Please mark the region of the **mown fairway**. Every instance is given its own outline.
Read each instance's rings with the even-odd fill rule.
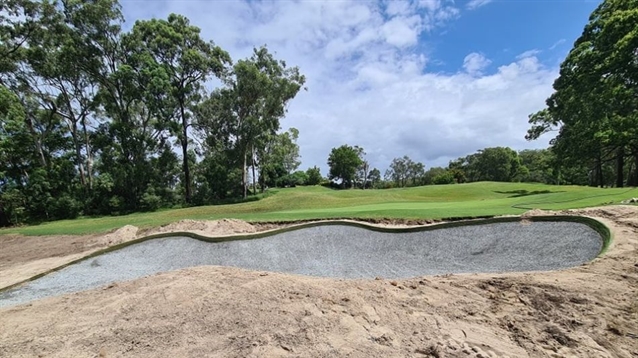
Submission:
[[[638,188],[619,188],[605,189],[575,186],[553,186],[537,184],[482,182],[457,185],[428,186],[402,189],[376,190],[334,190],[321,187],[302,187],[286,189],[272,189],[266,197],[256,201],[237,204],[197,207],[118,216],[58,221],[37,225],[0,230],[0,234],[18,233],[28,235],[83,234],[103,232],[129,224],[143,228],[157,226],[184,219],[208,219],[235,218],[250,221],[285,221],[307,219],[342,218],[381,218],[436,219],[458,217],[470,217],[512,214],[520,214],[532,208],[557,210],[611,204],[632,197],[638,197]]]

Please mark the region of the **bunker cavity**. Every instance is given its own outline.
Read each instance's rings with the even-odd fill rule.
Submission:
[[[13,289],[0,293],[0,307],[16,305],[42,298],[95,288],[115,282],[130,280],[162,272],[203,265],[231,266],[254,270],[278,272],[312,276],[352,279],[368,279],[378,277],[397,279],[428,275],[455,273],[478,273],[553,270],[576,266],[592,260],[600,253],[603,243],[601,236],[587,225],[573,222],[509,222],[462,226],[410,233],[384,233],[346,225],[327,225],[295,230],[264,238],[210,243],[184,237],[176,237],[148,240],[96,257],[85,260]]]

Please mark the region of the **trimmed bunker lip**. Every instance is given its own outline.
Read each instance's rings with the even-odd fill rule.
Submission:
[[[541,216],[527,218],[513,217],[503,217],[486,219],[458,221],[425,226],[392,228],[375,226],[359,222],[338,220],[313,222],[300,224],[278,229],[258,233],[229,236],[211,237],[207,237],[191,233],[178,232],[157,234],[144,237],[134,240],[116,245],[96,252],[58,267],[19,283],[0,289],[0,297],[16,293],[31,282],[55,272],[59,271],[71,266],[84,264],[91,259],[95,259],[94,264],[102,256],[112,253],[117,254],[117,252],[130,246],[141,244],[152,240],[163,241],[157,239],[186,238],[194,239],[200,242],[199,245],[203,242],[216,243],[227,243],[220,246],[212,245],[216,247],[237,245],[231,243],[245,241],[239,245],[244,245],[242,250],[246,249],[246,240],[265,238],[271,238],[270,241],[287,236],[297,237],[293,241],[289,241],[282,244],[276,244],[277,250],[271,252],[270,256],[266,257],[269,261],[278,256],[281,251],[290,251],[291,247],[294,251],[296,245],[307,236],[301,235],[304,233],[310,233],[312,228],[319,228],[314,231],[321,231],[321,235],[314,233],[316,237],[328,236],[332,235],[340,244],[344,242],[351,244],[351,242],[342,240],[345,237],[354,238],[361,240],[361,237],[357,238],[357,235],[375,238],[375,240],[384,240],[391,243],[389,247],[385,247],[384,250],[389,249],[391,253],[398,250],[400,254],[407,255],[408,262],[414,251],[418,251],[421,256],[417,258],[423,261],[431,260],[436,263],[440,256],[446,256],[451,251],[463,250],[467,244],[476,245],[473,241],[485,241],[485,239],[473,239],[472,234],[463,234],[466,238],[470,238],[470,241],[461,242],[461,245],[456,244],[456,247],[447,247],[442,252],[440,248],[437,255],[431,257],[429,251],[425,251],[421,248],[401,247],[403,239],[408,240],[413,240],[415,235],[417,240],[427,240],[437,236],[441,236],[443,232],[452,230],[456,228],[456,232],[466,230],[475,230],[486,225],[493,224],[522,223],[528,222],[547,223],[554,222],[554,231],[550,230],[550,233],[544,233],[545,236],[550,235],[571,235],[563,231],[569,231],[562,228],[563,232],[555,230],[558,224],[563,223],[583,224],[596,233],[598,240],[598,246],[594,247],[589,244],[586,256],[582,256],[575,262],[571,257],[568,266],[554,264],[547,266],[540,265],[537,269],[533,266],[516,266],[519,264],[501,266],[495,270],[490,269],[474,271],[472,270],[464,271],[462,268],[466,260],[470,262],[476,258],[484,257],[487,259],[495,259],[493,252],[487,256],[483,256],[486,250],[489,252],[495,249],[484,245],[501,246],[500,242],[484,242],[482,247],[475,247],[470,250],[473,256],[469,256],[454,263],[450,271],[432,271],[425,268],[423,272],[419,272],[419,267],[416,270],[406,269],[399,267],[398,272],[392,270],[385,272],[378,272],[372,269],[373,273],[368,273],[370,267],[383,266],[388,264],[398,266],[397,262],[404,261],[404,257],[398,256],[390,257],[389,261],[384,261],[389,254],[385,251],[377,252],[373,250],[368,254],[377,256],[381,253],[385,256],[380,259],[378,257],[363,269],[364,275],[355,266],[353,275],[349,267],[344,269],[344,265],[338,258],[336,260],[329,256],[324,256],[324,260],[328,261],[319,264],[322,268],[319,273],[302,271],[294,269],[276,267],[272,268],[266,264],[267,267],[254,267],[250,264],[246,265],[236,265],[232,263],[207,262],[190,265],[185,265],[178,263],[176,267],[169,267],[161,269],[136,277],[125,277],[121,279],[114,279],[110,282],[124,281],[156,273],[182,268],[205,265],[234,266],[263,271],[269,271],[325,277],[353,279],[366,279],[378,276],[389,278],[401,279],[412,277],[448,273],[495,272],[545,271],[549,270],[562,269],[583,264],[595,258],[604,252],[607,248],[611,240],[611,235],[609,229],[602,223],[592,218],[577,216]],[[577,238],[571,237],[572,242],[567,251],[576,251],[580,250],[580,243]],[[342,275],[332,272],[333,268],[324,269],[331,265],[340,266],[340,270],[347,270],[346,278]],[[352,248],[346,248],[346,252],[349,250],[355,254],[349,254],[356,256],[360,250],[370,251],[368,247],[359,245],[354,252]],[[526,233],[527,243],[536,241],[533,229],[531,233]],[[347,228],[351,228],[350,230],[364,229],[368,231],[359,230],[358,234],[350,237],[344,234],[349,232]],[[331,242],[323,242],[322,244],[308,251],[315,253]],[[437,245],[445,246],[448,243],[458,241],[447,239],[443,241],[439,240]],[[398,237],[390,238],[384,233],[397,234],[405,234]],[[340,251],[344,248],[335,248],[332,254],[343,255]],[[414,234],[422,232],[434,232],[428,236]],[[493,234],[484,228],[482,234],[488,236]],[[201,251],[209,250],[210,246],[203,245]],[[525,231],[524,226],[516,228],[516,231]],[[505,241],[507,247],[507,237],[502,237],[497,240]],[[412,264],[421,265],[417,261],[412,257]],[[346,255],[345,261],[352,265],[354,263],[349,261],[349,257]],[[545,256],[554,256],[549,252],[545,252]],[[316,259],[315,257],[305,258],[311,261]],[[479,267],[483,263],[474,261]],[[562,250],[560,244],[555,250]],[[512,231],[511,236],[519,236]],[[418,241],[419,246],[426,241]],[[337,234],[330,234],[331,231],[337,231]],[[429,247],[436,252],[437,248]],[[327,227],[323,231],[321,227]],[[526,259],[522,256],[521,261]],[[102,286],[98,285],[89,288]],[[444,267],[447,262],[443,262]],[[539,250],[543,250],[542,246]],[[244,250],[240,253],[244,254]],[[344,260],[342,256],[340,260]],[[304,265],[303,261],[300,265]]]

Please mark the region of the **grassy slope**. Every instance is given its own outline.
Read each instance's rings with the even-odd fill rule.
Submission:
[[[323,218],[427,218],[472,217],[524,213],[528,208],[557,209],[579,208],[620,202],[625,199],[638,196],[638,188],[604,189],[573,186],[551,186],[540,184],[484,182],[458,185],[448,185],[386,190],[333,190],[321,187],[306,187],[272,190],[272,194],[258,201],[237,204],[188,208],[113,217],[87,218],[60,221],[25,227],[0,230],[0,234],[19,233],[27,235],[82,234],[103,232],[129,224],[141,227],[157,226],[183,219],[205,219],[236,218],[251,221],[278,221]]]

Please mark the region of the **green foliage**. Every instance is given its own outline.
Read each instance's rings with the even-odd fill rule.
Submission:
[[[372,188],[377,189],[380,187],[382,180],[380,171],[377,168],[373,168],[368,174],[368,178],[367,178]]]
[[[282,61],[274,59],[265,47],[255,49],[253,57],[236,63],[230,70],[231,60],[227,53],[201,36],[199,29],[183,16],[171,13],[168,18],[137,21],[128,32],[122,30],[123,18],[118,0],[83,1],[79,0],[53,1],[9,0],[0,3],[0,226],[69,218],[81,215],[124,214],[194,203],[201,205],[227,200],[245,193],[248,155],[252,168],[272,174],[272,181],[293,172],[299,166],[298,130],[277,134],[288,103],[301,88],[305,80],[296,67],[290,68]],[[203,85],[214,76],[220,78],[225,87],[209,98]],[[181,156],[174,153],[174,146],[180,147]],[[298,182],[299,174],[294,173],[293,182]]]
[[[517,153],[510,148],[504,147],[497,147],[493,148],[487,148],[480,150],[476,153],[450,162],[448,169],[453,170],[452,177],[459,182],[466,180],[470,182],[481,181],[499,181],[503,182],[516,181],[520,181],[524,176],[527,169],[522,166]]]
[[[288,182],[280,180],[285,176],[289,175],[300,166],[299,146],[296,142],[298,138],[299,132],[296,128],[291,128],[286,132],[270,136],[270,140],[266,142],[266,146],[256,152],[260,171],[259,177],[262,187],[267,186],[282,186],[278,183]]]
[[[303,171],[297,171],[293,173],[285,175],[277,180],[277,187],[292,187],[304,185],[308,182],[308,175]]]
[[[182,150],[182,161],[183,177],[181,181],[185,202],[191,203],[191,167],[188,157],[190,139],[188,131],[190,126],[191,110],[202,95],[203,83],[213,75],[220,77],[226,73],[226,65],[231,62],[229,55],[220,48],[203,40],[200,36],[200,29],[191,25],[188,19],[182,15],[170,14],[167,20],[152,19],[147,21],[137,21],[130,34],[123,35],[123,45],[132,53],[128,63],[138,75],[138,82],[144,99],[150,113],[166,122],[160,124],[165,126],[169,133],[177,138]]]
[[[638,183],[638,170],[630,177],[631,172],[625,169],[625,162],[628,157],[633,157],[635,167],[638,168],[638,76],[638,63],[636,52],[638,44],[638,0],[604,0],[592,14],[582,33],[560,68],[560,75],[554,84],[554,92],[547,100],[547,108],[529,117],[531,127],[526,138],[532,140],[549,131],[559,131],[552,141],[552,150],[556,155],[558,163],[564,168],[586,166],[586,171],[592,174],[588,179],[591,185],[608,185],[610,176],[615,177],[615,185],[620,187],[627,183]]]
[[[446,170],[446,171],[440,173],[433,177],[432,180],[433,184],[438,185],[448,184],[452,184],[455,182],[454,175],[452,172]]]
[[[320,172],[320,168],[316,166],[315,166],[311,168],[308,168],[306,172],[307,180],[305,184],[308,185],[318,185],[322,183],[323,178]]]
[[[357,170],[361,167],[364,162],[362,158],[363,154],[364,154],[363,149],[357,146],[343,145],[337,148],[333,148],[328,158],[329,174],[328,178],[331,180],[336,180],[341,181],[341,186],[344,188],[350,188],[354,186],[354,182],[356,178]]]
[[[141,210],[146,211],[154,211],[160,208],[162,204],[162,198],[156,194],[151,186],[142,196],[141,201]]]
[[[208,99],[203,102],[198,111],[199,125],[208,135],[217,138],[225,138],[225,144],[232,147],[241,159],[243,198],[247,196],[248,182],[248,165],[252,166],[254,172],[257,165],[257,160],[259,156],[265,165],[272,164],[268,155],[275,156],[267,147],[280,145],[274,137],[280,128],[280,119],[285,115],[287,103],[295,97],[305,82],[305,77],[300,74],[297,67],[288,68],[284,61],[276,60],[266,47],[255,48],[251,57],[237,62],[233,67],[232,71],[224,80],[226,87],[214,91]],[[298,153],[295,157],[294,150],[285,150],[283,165],[288,174],[298,166],[297,161]],[[288,134],[288,142],[294,142],[298,133],[294,131]],[[268,171],[272,172],[277,170],[270,168],[264,168],[264,174]],[[292,146],[283,145],[288,149]],[[270,178],[271,182],[277,178]]]
[[[407,155],[401,158],[395,158],[390,164],[390,166],[385,175],[386,180],[390,180],[394,182],[394,187],[401,187],[423,185],[423,176],[425,172],[425,167],[422,163],[414,162]]]
[[[447,171],[445,168],[439,167],[432,167],[424,173],[423,177],[423,181],[424,185],[431,185],[436,184],[435,182],[435,178],[441,177],[445,177],[447,175]]]

